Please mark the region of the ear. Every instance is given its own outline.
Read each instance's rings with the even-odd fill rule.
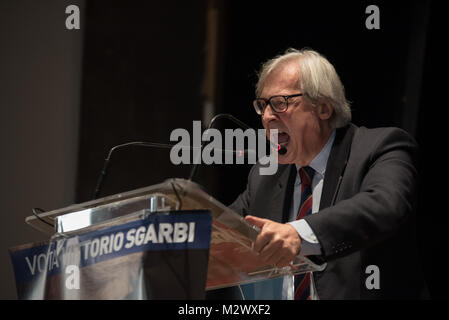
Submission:
[[[333,113],[333,107],[329,104],[325,102],[321,102],[316,105],[317,106],[316,110],[319,118],[322,120],[326,120],[330,119]]]

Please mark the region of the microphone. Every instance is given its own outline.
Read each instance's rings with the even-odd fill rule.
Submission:
[[[104,180],[106,176],[110,161],[112,154],[115,150],[130,146],[141,146],[161,148],[170,148],[173,146],[166,144],[155,143],[149,142],[143,142],[138,141],[134,142],[130,142],[118,145],[115,146],[110,149],[108,154],[104,162],[102,170],[99,177],[97,181],[96,187],[94,192],[93,199],[97,199],[98,196],[103,184]]]
[[[279,145],[278,153],[281,155],[282,155],[286,154],[287,150],[287,148],[285,146]]]
[[[228,119],[241,126],[242,128],[247,129],[251,129],[251,127],[245,123],[230,114],[217,114],[211,121],[208,128],[211,128],[212,125],[216,120],[220,118],[224,118]],[[277,150],[280,155],[284,155],[287,151],[287,147],[280,145],[281,144],[276,145],[270,141],[269,140],[270,145],[276,150]]]
[[[96,187],[94,192],[93,199],[97,199],[104,182],[104,180],[107,174],[111,158],[114,151],[125,148],[131,146],[137,146],[159,148],[163,148],[170,149],[176,145],[151,142],[139,141],[133,141],[135,142],[130,142],[114,146],[110,149],[106,158],[103,165],[101,172],[97,181]],[[236,153],[240,156],[244,156],[250,153],[255,151],[251,150],[233,150],[219,149],[215,149],[215,151],[224,153],[229,152]],[[194,147],[184,147],[191,149],[198,149]]]
[[[212,118],[207,129],[213,128],[212,127],[212,125],[219,119],[224,118],[229,120],[235,123],[244,129],[252,129],[250,126],[230,114],[226,114],[222,113],[224,114],[218,114]],[[268,140],[271,146],[276,150],[277,150],[280,155],[284,155],[287,151],[286,147],[282,146],[279,144],[276,145],[269,140]],[[193,179],[197,174],[198,169],[199,167],[199,163],[195,163],[192,168],[189,179],[191,182]]]
[[[94,192],[93,199],[97,199],[104,182],[104,180],[107,174],[111,158],[114,151],[131,146],[138,146],[160,148],[165,148],[170,149],[176,145],[151,142],[139,141],[135,141],[114,146],[110,149],[108,154],[104,162],[101,172],[97,181],[96,187]],[[225,118],[235,123],[241,127],[245,129],[251,129],[251,127],[245,123],[230,114],[218,114],[212,118],[209,124],[208,129],[212,128],[213,125],[218,119]],[[216,151],[221,152],[229,152],[238,153],[240,156],[247,155],[250,153],[255,151],[253,150],[232,150],[216,149]],[[279,144],[276,145],[269,140],[270,145],[276,150],[277,150],[280,155],[284,155],[287,151],[287,149]],[[195,163],[192,168],[189,177],[189,179],[191,182],[197,173],[199,163]],[[198,148],[192,147],[189,149],[196,149]],[[203,145],[199,148],[202,149]]]
[[[219,119],[224,118],[229,120],[235,123],[241,127],[242,128],[247,129],[251,129],[251,127],[237,118],[230,114],[226,114],[222,113],[223,114],[218,114],[213,117],[210,122],[207,128],[207,129],[211,129],[214,123]],[[198,162],[193,165],[193,166],[190,173],[189,180],[191,181],[196,177],[199,166]]]

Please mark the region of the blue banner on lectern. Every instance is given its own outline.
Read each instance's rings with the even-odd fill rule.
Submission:
[[[119,225],[104,228],[69,237],[59,237],[43,243],[25,245],[9,249],[14,269],[19,299],[196,299],[204,298],[212,223],[209,211],[197,210],[159,214],[151,214],[145,218]]]

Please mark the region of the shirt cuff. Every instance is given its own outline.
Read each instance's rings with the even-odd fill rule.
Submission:
[[[300,254],[304,256],[313,255],[321,255],[322,253],[321,246],[318,240],[313,231],[305,219],[301,219],[288,223],[293,226],[299,235],[302,241]]]

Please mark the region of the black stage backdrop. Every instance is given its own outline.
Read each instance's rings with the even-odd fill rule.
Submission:
[[[444,170],[440,155],[445,145],[435,148],[432,141],[444,143],[442,131],[444,120],[435,77],[439,69],[438,48],[440,44],[442,5],[429,1],[357,1],[341,2],[271,1],[213,1],[221,11],[218,43],[216,111],[230,113],[257,129],[262,126],[251,105],[257,72],[262,62],[290,47],[300,48],[309,47],[322,53],[334,64],[345,86],[348,99],[352,102],[353,123],[365,127],[396,126],[409,131],[417,140],[421,148],[419,167],[421,172],[418,219],[420,248],[430,290],[434,298],[448,297],[445,289],[447,282],[437,270],[445,270],[448,266],[444,257],[448,236],[446,230],[448,223],[447,213],[440,209],[444,191],[440,186]],[[204,71],[207,0],[197,1],[87,1],[86,13],[80,146],[77,193],[77,202],[90,200],[104,159],[111,146],[134,140],[168,142],[172,129],[184,128],[192,132],[192,120],[201,120],[203,99],[201,92]],[[171,166],[168,150],[130,148],[115,154],[101,195],[111,194],[157,183],[171,177],[188,177],[190,166]],[[228,205],[244,189],[250,165],[221,165],[201,168],[197,179],[211,194]],[[380,9],[380,30],[367,30],[365,7],[375,3]],[[223,121],[222,127],[236,127]]]
[[[109,149],[116,145],[132,141],[148,141],[168,143],[171,131],[176,128],[192,128],[192,120],[201,120],[201,102],[200,89],[204,55],[204,22],[205,10],[203,2],[177,1],[109,1],[88,1],[86,5],[85,40],[79,163],[77,201],[85,201],[92,198],[97,178]],[[186,177],[189,168],[178,166],[170,166],[169,150],[131,147],[113,154],[109,171],[100,196],[116,193],[158,183],[170,177]]]

